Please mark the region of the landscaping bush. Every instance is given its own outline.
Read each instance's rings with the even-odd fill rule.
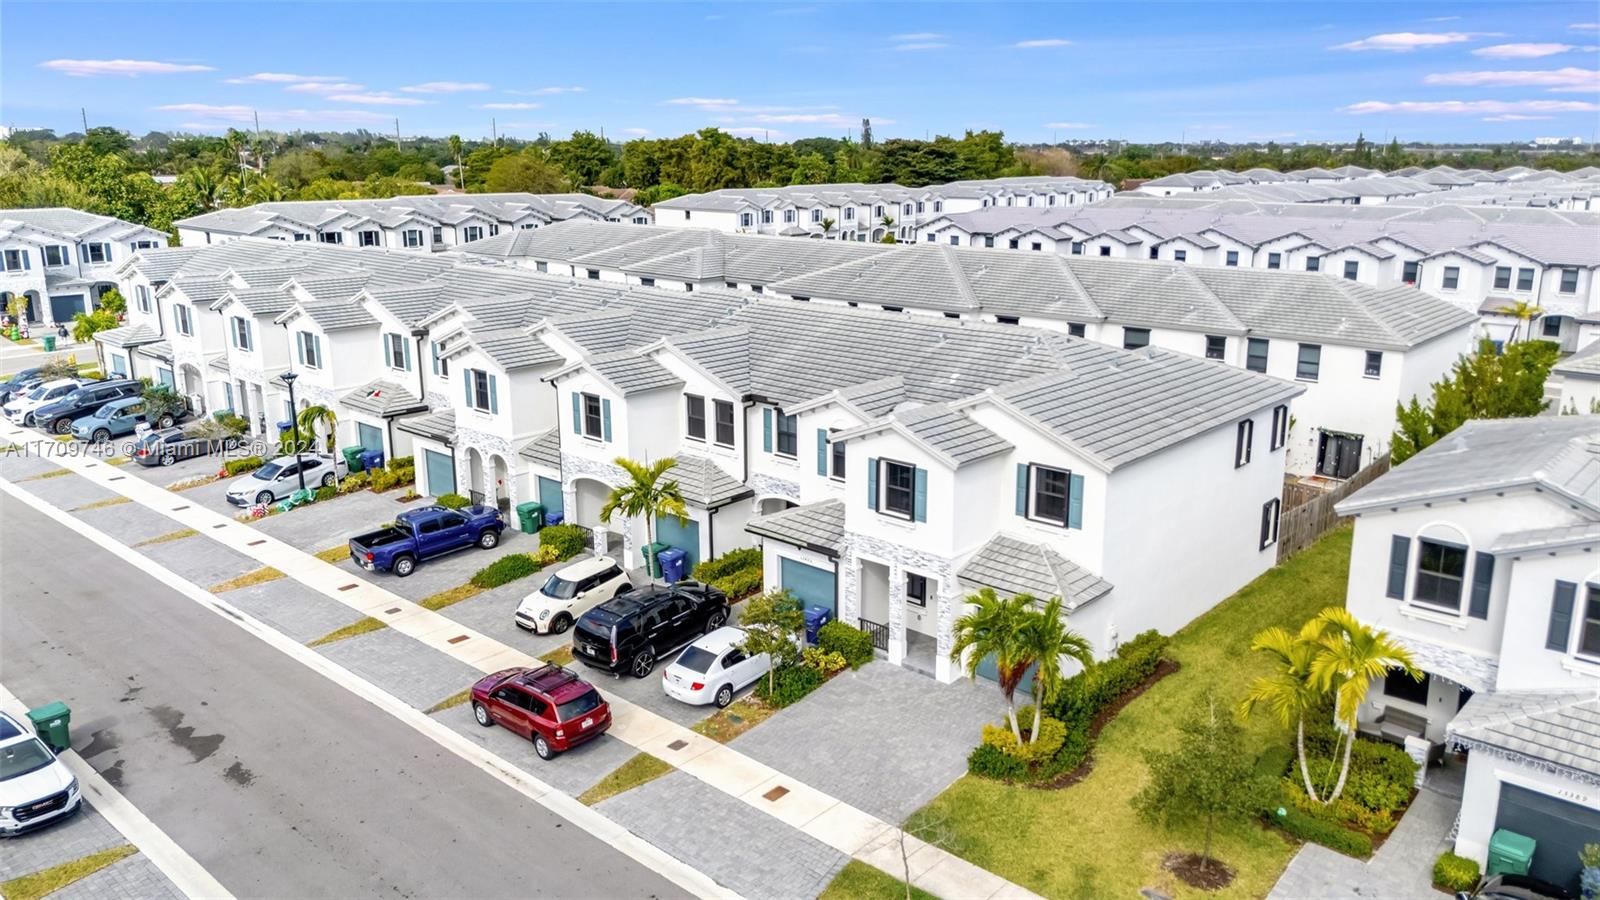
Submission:
[[[386,464],[387,468],[394,470],[408,468],[414,468],[414,456],[406,456],[404,457],[396,457],[388,460]]]
[[[1480,879],[1480,867],[1476,861],[1446,851],[1438,859],[1433,868],[1432,878],[1435,885],[1450,892],[1469,892],[1475,889]]]
[[[818,633],[818,645],[823,651],[840,654],[852,669],[858,669],[875,658],[871,634],[837,619],[820,626]]]
[[[586,545],[586,532],[581,526],[563,523],[544,527],[537,533],[542,547],[553,547],[557,555],[556,561],[569,559],[583,553]]]
[[[401,486],[415,484],[415,469],[409,466],[390,467],[371,470],[370,475],[370,487],[375,492],[382,492]]]
[[[241,435],[248,430],[249,424],[244,418],[229,411],[223,411],[215,414],[214,419],[218,424],[222,426],[230,433],[234,435]]]
[[[1167,646],[1168,638],[1150,629],[1120,646],[1115,657],[1095,664],[1065,681],[1050,702],[1047,714],[1067,724],[1069,731],[1087,727],[1098,712],[1154,673]]]
[[[1258,757],[1255,764],[1255,775],[1276,779],[1286,774],[1295,761],[1295,750],[1286,744],[1274,744],[1267,747]]]
[[[1350,772],[1340,799],[1349,801],[1367,811],[1394,813],[1407,804],[1414,792],[1415,762],[1400,746],[1358,737],[1351,752]],[[1334,730],[1330,727],[1307,728],[1307,763],[1319,795],[1329,790],[1339,777],[1340,757],[1335,755],[1331,739],[1326,736]]]
[[[691,577],[721,590],[734,602],[763,590],[763,561],[761,548],[748,547],[733,550],[720,556],[701,561],[692,569]]]
[[[1300,776],[1297,770],[1282,778],[1283,800],[1305,813],[1332,823],[1376,834],[1386,834],[1397,825],[1391,809],[1371,810],[1354,801],[1345,794],[1327,804],[1310,798],[1305,794]]]
[[[829,652],[819,647],[809,647],[804,649],[802,657],[804,664],[821,671],[826,677],[844,669],[847,663],[844,657],[836,652]]]
[[[763,587],[763,570],[758,567],[751,569],[744,569],[736,571],[712,581],[710,585],[724,592],[733,603],[760,592]]]
[[[252,456],[226,461],[222,467],[227,476],[234,476],[253,471],[264,465],[266,460],[259,456]]]
[[[824,683],[826,676],[818,669],[808,665],[791,665],[777,670],[774,679],[775,687],[769,691],[768,681],[764,679],[757,682],[755,693],[760,699],[777,708],[782,708],[797,702]]]
[[[1003,721],[999,724],[984,724],[982,742],[1021,760],[1030,767],[1053,757],[1063,747],[1066,737],[1066,727],[1061,721],[1048,716],[1041,717],[1040,732],[1038,740],[1028,740],[1033,718],[1033,708],[1029,706],[1017,711],[1018,724],[1024,729],[1024,742],[1020,744],[1007,722]]]
[[[369,487],[370,477],[368,473],[363,472],[349,475],[340,481],[337,489],[340,494],[346,494]]]
[[[1283,815],[1271,815],[1272,822],[1294,837],[1319,844],[1354,857],[1364,859],[1372,854],[1371,840],[1364,834],[1343,827],[1336,823],[1319,818],[1296,808],[1291,807],[1286,809]]]
[[[338,496],[338,489],[334,486],[330,485],[317,488],[315,492],[315,500],[319,501],[330,500]]]
[[[487,589],[498,587],[535,573],[542,567],[530,554],[518,553],[504,556],[480,570],[471,577],[470,583],[477,587]]]
[[[969,754],[967,762],[969,772],[976,776],[998,780],[1011,781],[1022,781],[1027,774],[1027,766],[1022,760],[989,743],[982,743]]]
[[[437,504],[448,509],[460,509],[471,505],[470,500],[466,497],[456,493],[445,493],[436,498]]]
[[[532,555],[541,568],[548,566],[560,561],[558,553],[554,547],[544,545],[540,545]]]

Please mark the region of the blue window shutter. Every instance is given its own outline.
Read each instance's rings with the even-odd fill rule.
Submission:
[[[582,400],[581,395],[577,392],[572,393],[572,410],[573,430],[575,434],[583,435],[583,413]]]
[[[868,479],[867,483],[868,491],[868,507],[874,510],[878,510],[878,460],[870,457],[867,461],[868,467]]]
[[[493,414],[498,414],[497,401],[497,377],[491,374],[487,376],[489,411]]]
[[[1480,619],[1487,619],[1491,586],[1493,577],[1495,558],[1491,553],[1477,552],[1475,556],[1473,579],[1468,616]]]
[[[1079,474],[1069,474],[1068,520],[1067,527],[1082,529],[1082,517],[1084,486],[1084,477]]]
[[[295,343],[298,361],[301,365],[305,365],[306,361],[305,354],[305,343],[301,333],[297,333]]]
[[[31,270],[30,254],[27,250],[21,250],[20,255],[24,270]]]
[[[1410,538],[1402,535],[1394,535],[1391,540],[1391,549],[1387,580],[1386,596],[1393,599],[1404,599],[1405,581],[1409,558],[1409,550]]]
[[[925,523],[927,511],[927,471],[919,467],[914,469],[913,521]]]
[[[412,370],[412,350],[411,346],[412,342],[409,338],[402,336],[401,341],[403,349],[403,356],[404,370],[408,372]]]
[[[602,398],[601,402],[602,414],[602,425],[603,439],[607,442],[612,441],[611,410],[611,400]]]
[[[1028,501],[1029,465],[1020,462],[1016,467],[1015,506],[1015,515],[1026,518],[1028,510]]]
[[[818,476],[828,476],[828,455],[829,445],[827,429],[819,428],[817,432],[816,464]]]
[[[771,453],[773,449],[773,411],[769,408],[763,408],[763,450],[767,453]]]
[[[472,375],[473,370],[469,370],[464,371],[463,384],[467,406],[471,409],[473,402],[473,387],[474,379]]]
[[[313,344],[314,354],[316,358],[316,365],[321,368],[324,364],[324,358],[321,349],[320,335],[313,335]]]
[[[439,355],[437,342],[430,342],[431,368],[432,373],[437,376],[439,373]]]
[[[1576,591],[1576,583],[1557,580],[1555,584],[1551,613],[1548,625],[1546,648],[1564,653],[1568,651],[1571,621]]]

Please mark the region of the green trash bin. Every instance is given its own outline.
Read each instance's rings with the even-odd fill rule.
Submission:
[[[519,522],[519,529],[525,534],[535,534],[543,527],[545,507],[542,503],[534,501],[517,504],[516,511]]]
[[[659,542],[655,542],[646,545],[640,549],[645,560],[651,578],[659,578],[661,573],[658,555],[662,550],[668,549],[669,545]]]
[[[346,461],[349,474],[355,474],[364,471],[364,469],[361,458],[361,454],[365,451],[365,447],[358,446],[342,448],[341,453]]]
[[[44,352],[53,352],[56,348],[56,335],[45,335],[41,337],[42,344]]]
[[[57,701],[28,711],[28,717],[38,736],[58,753],[70,748],[70,708],[62,702]]]
[[[1487,859],[1486,878],[1501,874],[1527,875],[1530,869],[1537,842],[1532,838],[1506,829],[1499,829],[1494,832],[1489,845]]]

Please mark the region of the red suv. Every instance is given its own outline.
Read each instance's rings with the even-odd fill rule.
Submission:
[[[561,666],[547,665],[534,669],[520,667],[503,670],[482,678],[471,689],[473,712],[478,723],[485,727],[498,724],[531,741],[538,756],[545,760],[597,737],[607,731],[611,723],[610,708],[593,686]]]

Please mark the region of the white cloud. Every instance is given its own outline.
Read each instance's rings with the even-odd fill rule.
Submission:
[[[1460,32],[1427,33],[1397,32],[1381,34],[1333,46],[1328,49],[1356,51],[1374,50],[1394,52],[1410,52],[1419,48],[1433,47],[1469,41],[1476,35]]]
[[[489,110],[528,110],[540,108],[542,104],[530,102],[496,102],[481,104],[477,108]]]
[[[781,140],[787,139],[788,133],[778,130],[759,127],[742,127],[724,129],[730,134]]]
[[[1490,122],[1536,121],[1541,120],[1547,120],[1553,118],[1552,116],[1513,114],[1506,114],[1502,115],[1484,117],[1481,121]]]
[[[285,90],[290,92],[319,94],[348,93],[363,91],[364,86],[360,84],[340,82],[307,82],[285,86]]]
[[[1559,43],[1514,43],[1489,46],[1472,50],[1473,55],[1495,59],[1517,59],[1536,58],[1564,53],[1577,49],[1574,45]]]
[[[645,136],[651,133],[649,129],[636,127],[625,128],[619,129],[620,133],[638,136]]]
[[[820,124],[841,127],[847,127],[859,124],[861,118],[835,113],[785,113],[781,114],[757,114],[751,117],[753,121],[763,123],[800,124]],[[886,120],[876,120],[882,122]]]
[[[890,40],[896,42],[922,42],[943,40],[946,36],[944,34],[936,33],[923,32],[921,33],[914,33],[900,34],[891,36]]]
[[[178,103],[156,106],[156,111],[173,112],[180,112],[192,115],[236,121],[249,121],[255,112],[251,107],[243,105],[218,105],[198,103]]]
[[[1586,31],[1591,32],[1596,31],[1600,31],[1600,23],[1592,22],[1585,22],[1583,23],[1574,23],[1569,25],[1568,29],[1574,31]]]
[[[234,84],[273,83],[330,83],[343,81],[345,76],[333,76],[303,75],[282,73],[262,72],[247,76],[225,79],[225,83]]]
[[[430,94],[437,93],[451,93],[484,91],[489,90],[491,86],[485,83],[477,82],[470,83],[449,81],[434,81],[400,88],[401,92]]]
[[[949,44],[941,42],[916,42],[894,45],[893,49],[899,51],[927,51],[947,48]]]
[[[1429,74],[1424,79],[1424,83],[1432,85],[1489,87],[1542,87],[1554,92],[1577,92],[1600,91],[1600,71],[1575,67],[1547,70],[1463,71],[1458,72]]]
[[[1055,122],[1045,123],[1043,127],[1053,129],[1067,130],[1072,129],[1087,129],[1097,127],[1088,123],[1066,121],[1068,122]]]
[[[1066,39],[1054,38],[1048,38],[1046,39],[1035,39],[1019,41],[1014,46],[1017,48],[1028,49],[1061,47],[1070,45],[1074,42]]]
[[[117,76],[124,77],[137,77],[141,75],[176,74],[215,71],[213,67],[195,64],[182,64],[158,61],[118,59],[114,60],[89,60],[57,59],[40,63],[40,67],[75,77]]]
[[[508,90],[504,92],[512,95],[535,96],[545,96],[575,93],[584,93],[586,89],[580,86],[552,86],[529,90]]]
[[[221,105],[201,103],[178,103],[156,106],[155,111],[182,113],[194,118],[183,127],[211,127],[218,122],[249,123],[258,112],[262,122],[268,124],[336,123],[359,124],[390,121],[387,115],[370,111],[356,110],[256,109],[245,105]],[[212,125],[197,125],[195,120],[208,120]]]
[[[361,93],[335,94],[330,96],[326,99],[333,101],[377,105],[406,106],[415,106],[424,105],[430,102],[414,98],[397,96],[384,92],[365,92]]]
[[[1387,113],[1509,115],[1514,114],[1553,114],[1583,112],[1600,112],[1600,104],[1586,101],[1530,100],[1508,101],[1485,100],[1455,101],[1367,101],[1344,107],[1339,111],[1355,114]]]
[[[1430,22],[1440,22],[1457,21],[1461,19],[1461,16],[1440,16],[1436,17],[1431,17],[1423,20]]]
[[[738,99],[724,98],[679,97],[664,101],[665,105],[686,106],[693,106],[705,109],[720,109],[736,107],[739,103]]]

